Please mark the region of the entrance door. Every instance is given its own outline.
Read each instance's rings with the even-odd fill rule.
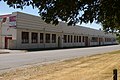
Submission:
[[[87,36],[85,36],[85,46],[89,46],[89,41]]]
[[[58,38],[58,48],[62,47],[61,46],[61,40],[59,36]]]
[[[101,38],[99,38],[99,45],[101,45]]]
[[[5,37],[5,49],[7,49],[9,44],[9,40],[13,39],[11,38],[13,37]]]

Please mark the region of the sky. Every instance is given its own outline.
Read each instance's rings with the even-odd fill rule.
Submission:
[[[9,14],[13,13],[11,12],[16,12],[17,11],[30,14],[39,16],[38,11],[35,7],[34,10],[30,5],[28,8],[28,6],[23,9],[24,10],[19,9],[15,9],[11,7],[8,6],[5,2],[1,1],[0,2],[0,15]],[[99,30],[101,28],[103,27],[99,24],[93,23],[92,24],[90,23],[87,24],[83,23],[79,26],[82,26],[91,28]]]

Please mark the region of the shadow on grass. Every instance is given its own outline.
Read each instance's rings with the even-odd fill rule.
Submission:
[[[120,54],[120,50],[117,51],[109,52],[109,54]]]

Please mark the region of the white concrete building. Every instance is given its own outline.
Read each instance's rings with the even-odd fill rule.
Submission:
[[[0,27],[0,48],[17,49],[23,49],[40,48],[54,48],[71,47],[87,46],[102,45],[113,44],[117,43],[115,37],[115,35],[108,33],[110,34],[105,34],[105,33],[99,30],[98,30],[87,28],[80,26],[68,26],[64,23],[61,22],[56,26],[50,24],[46,24],[43,20],[40,19],[40,17],[32,15],[19,12],[13,12],[12,14],[6,15],[2,15],[0,16],[1,20]]]

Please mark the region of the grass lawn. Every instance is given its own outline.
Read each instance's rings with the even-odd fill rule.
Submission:
[[[118,75],[119,77],[120,69],[120,51],[114,51],[116,52],[112,52],[99,55],[96,55],[84,57],[73,59],[63,61],[54,63],[46,64],[31,66],[32,67],[19,68],[15,70],[11,70],[7,72],[3,73],[0,74],[0,80],[114,80],[112,79],[113,75],[113,69],[118,69]]]

